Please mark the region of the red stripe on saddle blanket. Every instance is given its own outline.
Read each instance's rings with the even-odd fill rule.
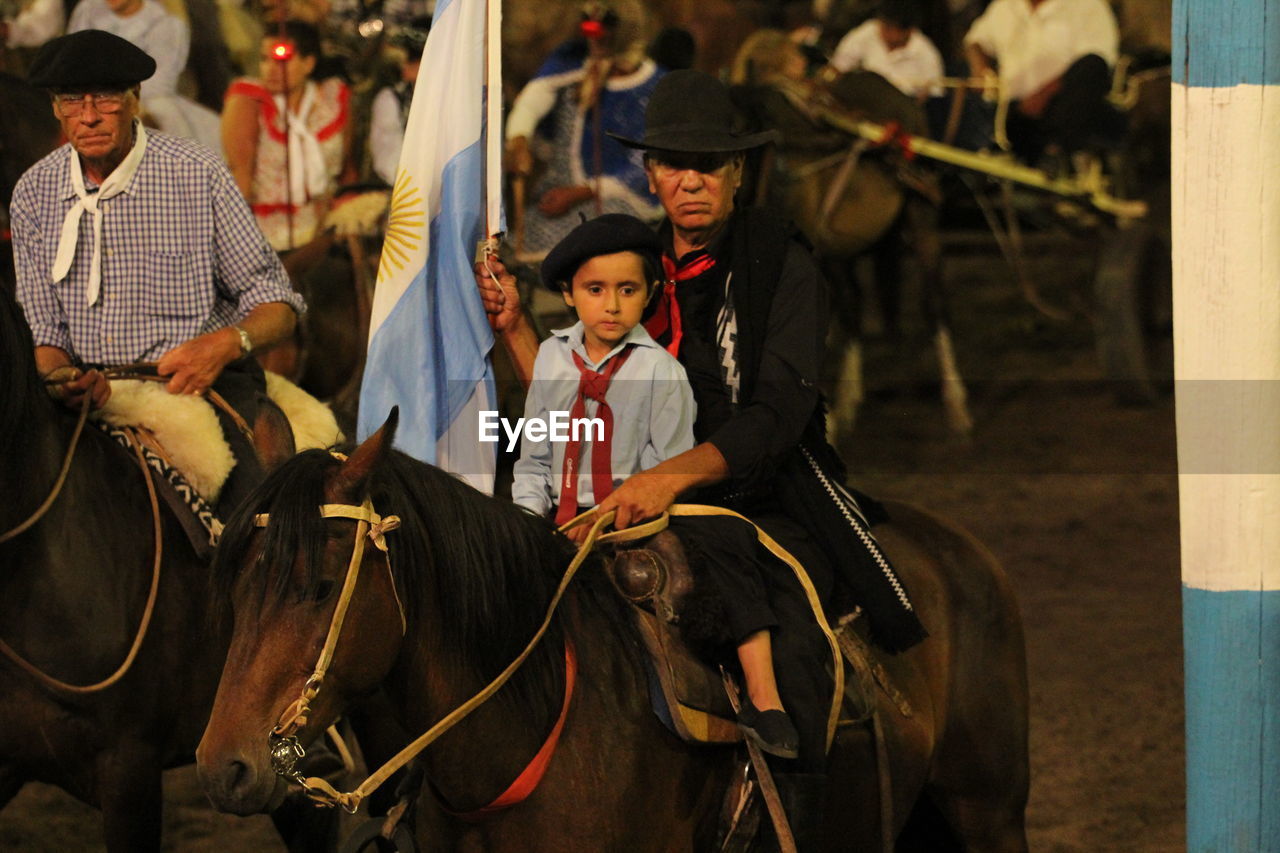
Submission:
[[[446,811],[464,821],[479,821],[495,813],[523,802],[534,792],[544,775],[553,756],[569,710],[576,679],[576,657],[572,644],[566,641],[565,650],[565,688],[562,709],[556,722],[543,745],[530,762],[506,790],[489,804],[473,811],[455,812],[446,807]]]

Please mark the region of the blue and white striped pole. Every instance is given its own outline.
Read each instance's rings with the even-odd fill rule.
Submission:
[[[1194,851],[1280,850],[1280,85],[1280,0],[1174,0],[1172,142],[1175,348],[1186,686],[1188,850]]]

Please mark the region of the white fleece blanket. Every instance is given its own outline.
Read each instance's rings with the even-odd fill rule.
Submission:
[[[112,394],[106,405],[93,414],[105,423],[118,427],[135,426],[147,429],[155,436],[174,465],[208,503],[215,502],[236,461],[224,436],[214,406],[202,397],[169,394],[162,383],[139,380],[112,381]],[[281,376],[267,372],[267,394],[284,412],[293,430],[297,451],[327,447],[340,443],[343,436],[329,407]]]

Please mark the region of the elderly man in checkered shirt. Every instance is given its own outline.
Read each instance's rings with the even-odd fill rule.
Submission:
[[[227,169],[214,153],[194,142],[144,129],[137,119],[139,84],[154,73],[156,61],[133,45],[106,32],[86,30],[48,42],[32,64],[29,82],[52,91],[53,107],[68,143],[37,163],[18,180],[11,207],[19,299],[33,333],[38,368],[45,376],[61,368],[69,379],[53,389],[70,405],[78,407],[87,394],[96,408],[110,397],[110,385],[94,366],[155,361],[170,393],[200,395],[213,387],[250,421],[266,382],[250,352],[290,336],[304,305],[259,229]]]

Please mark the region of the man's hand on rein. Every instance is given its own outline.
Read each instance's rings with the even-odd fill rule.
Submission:
[[[575,545],[580,546],[586,539],[595,521],[598,517],[598,512],[593,512],[586,521],[568,530],[565,534]]]
[[[601,515],[615,509],[617,513],[614,524],[615,529],[622,530],[635,524],[655,518],[667,510],[675,501],[678,492],[673,488],[673,476],[646,471],[634,474],[600,503],[596,509]]]
[[[158,362],[157,373],[161,376],[170,377],[166,387],[170,393],[202,395],[217,379],[226,365],[240,357],[240,339],[234,328],[226,327],[192,339],[167,352]]]
[[[48,387],[51,394],[69,408],[77,411],[81,408],[86,394],[90,399],[90,409],[100,409],[111,396],[110,382],[100,371],[93,369],[83,372],[69,365],[55,370],[46,375],[45,379],[53,382]]]

